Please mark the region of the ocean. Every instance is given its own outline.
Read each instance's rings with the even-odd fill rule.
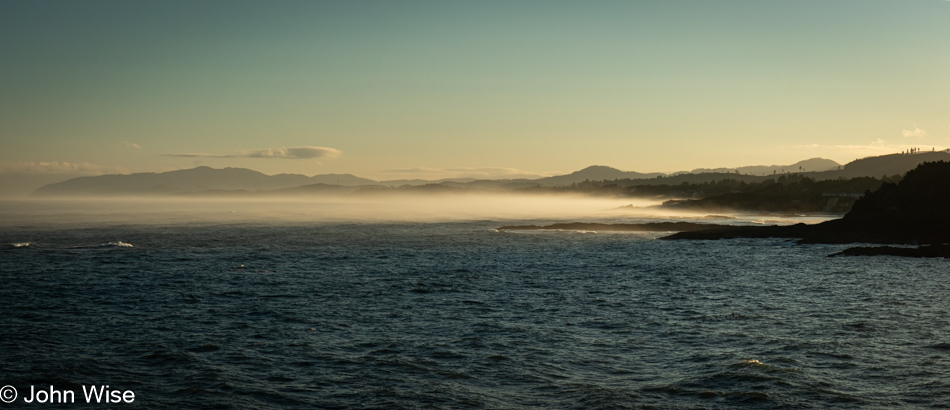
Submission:
[[[509,408],[841,408],[950,407],[950,272],[946,260],[887,257],[827,257],[849,245],[799,245],[783,239],[743,239],[708,241],[658,241],[665,234],[555,231],[499,232],[500,225],[564,222],[569,220],[544,218],[414,221],[274,220],[175,220],[138,224],[132,216],[66,224],[72,213],[29,219],[7,211],[0,233],[0,384],[16,388],[20,407],[37,391],[75,391],[75,403],[32,404],[39,408],[72,408],[87,403],[83,391],[91,385],[134,394],[134,401],[98,405],[113,408]]]

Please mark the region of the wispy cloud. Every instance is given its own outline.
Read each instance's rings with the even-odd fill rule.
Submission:
[[[137,144],[125,141],[119,141],[119,143],[123,146],[127,148],[137,149],[141,149],[141,146]]]
[[[268,149],[257,151],[242,151],[240,155],[252,158],[270,158],[293,159],[335,158],[342,155],[342,151],[333,148],[310,146],[302,146],[304,147]]]
[[[250,151],[239,151],[235,154],[186,153],[165,154],[162,156],[192,158],[260,158],[283,159],[307,159],[336,158],[342,155],[342,151],[333,148],[309,146],[288,148],[282,147],[274,149],[268,148],[269,149]]]
[[[930,136],[926,131],[925,131],[916,126],[916,123],[913,130],[902,130],[902,136],[906,138],[917,137],[917,138]]]
[[[85,162],[80,163],[62,162],[53,161],[47,162],[17,161],[0,161],[0,173],[7,174],[63,174],[96,175],[118,173],[122,174],[129,173],[129,170],[121,167],[107,167]]]

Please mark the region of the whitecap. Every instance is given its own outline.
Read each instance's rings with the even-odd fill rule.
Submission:
[[[120,241],[115,241],[117,242],[110,242],[106,244],[102,245],[104,246],[121,247],[126,247],[130,248],[134,246],[132,244]]]
[[[15,243],[9,244],[12,246],[16,248],[24,247],[28,247],[32,245],[34,243],[30,242],[25,242],[21,243]]]
[[[746,360],[742,360],[741,363],[743,364],[761,366],[765,366],[765,364],[760,361],[756,359],[748,359]]]

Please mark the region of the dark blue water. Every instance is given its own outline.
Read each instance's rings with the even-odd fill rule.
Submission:
[[[135,391],[134,403],[108,405],[115,408],[624,408],[655,407],[876,408],[950,406],[950,274],[947,261],[882,257],[827,258],[843,246],[799,245],[783,240],[663,241],[641,234],[501,233],[492,230],[499,222],[459,223],[302,224],[171,226],[133,226],[60,229],[9,227],[0,232],[0,367],[0,384],[18,388],[17,408],[31,388],[73,389],[83,404],[81,385],[110,385],[112,389]]]

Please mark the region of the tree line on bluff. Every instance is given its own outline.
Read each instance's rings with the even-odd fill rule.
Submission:
[[[908,244],[944,246],[950,242],[950,161],[925,162],[907,173],[899,183],[886,182],[874,191],[867,191],[864,196],[857,200],[850,211],[842,218],[813,225],[805,225],[753,227],[725,226],[697,232],[681,232],[667,237],[667,239],[714,239],[744,237],[775,237],[798,238],[804,243],[853,243]]]
[[[843,214],[849,210],[857,199],[866,192],[877,189],[884,183],[893,184],[901,180],[901,176],[842,178],[817,181],[799,174],[789,174],[757,181],[749,181],[732,178],[700,182],[683,182],[679,184],[643,184],[639,180],[586,181],[562,187],[535,187],[523,189],[527,192],[573,192],[606,196],[669,199],[662,206],[681,210],[700,211],[798,212],[826,212]]]

